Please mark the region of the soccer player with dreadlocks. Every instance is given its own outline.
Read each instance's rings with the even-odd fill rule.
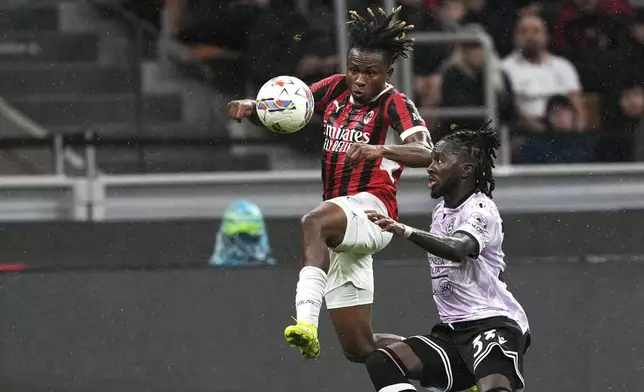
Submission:
[[[393,73],[392,66],[398,57],[409,57],[413,42],[405,33],[413,27],[402,21],[393,21],[400,7],[388,15],[381,9],[364,18],[352,10],[349,25],[350,44],[347,56],[347,73],[329,77],[310,86],[315,99],[315,112],[323,116],[325,140],[322,155],[323,202],[306,214],[301,220],[302,242],[302,264],[295,296],[296,324],[285,328],[285,338],[289,344],[298,348],[305,359],[319,356],[318,321],[323,298],[346,356],[351,361],[361,363],[379,347],[383,347],[398,338],[384,335],[372,336],[371,315],[374,292],[372,255],[387,246],[392,237],[391,233],[384,232],[367,218],[365,210],[374,210],[387,217],[397,219],[396,188],[404,166],[426,167],[431,159],[432,142],[428,131],[414,104],[387,82]],[[253,100],[231,102],[228,107],[229,116],[236,119],[248,118],[253,124],[260,125]]]
[[[444,391],[461,391],[476,385],[478,392],[508,392],[521,391],[525,385],[522,371],[524,354],[530,344],[529,326],[526,313],[507,288],[502,276],[506,266],[502,249],[503,235],[502,219],[491,196],[495,186],[492,173],[496,151],[500,145],[498,132],[488,127],[489,123],[478,131],[459,130],[447,136],[436,144],[428,170],[432,198],[443,198],[434,209],[430,231],[426,232],[397,222],[375,211],[367,211],[368,217],[384,231],[405,238],[428,252],[434,300],[441,320],[428,335],[411,337],[378,350],[367,359],[366,366],[376,390],[391,392],[417,391],[408,379],[419,380],[423,386]]]

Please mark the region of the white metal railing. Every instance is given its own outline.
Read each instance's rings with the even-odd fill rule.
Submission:
[[[220,175],[199,174],[195,175],[105,176],[97,176],[97,190],[95,194],[104,196],[95,200],[96,209],[92,217],[97,220],[197,218],[218,218],[233,201],[245,198],[257,204],[267,217],[297,217],[307,212],[321,201],[321,187],[319,171],[285,171],[264,173],[227,173]],[[496,203],[503,212],[521,212],[525,213],[587,211],[599,211],[644,208],[644,165],[613,165],[574,165],[551,167],[536,166],[522,167],[504,167],[496,170],[497,188],[494,195]],[[399,211],[401,215],[419,214],[425,216],[430,214],[435,202],[430,199],[426,184],[427,174],[422,170],[411,170],[403,175],[398,191]]]
[[[51,134],[49,131],[24,114],[0,97],[0,134],[7,136],[25,135],[30,137],[39,138],[43,138]],[[54,137],[52,148],[52,153],[53,159],[51,163],[55,174],[64,174],[65,163],[78,170],[85,168],[85,161],[83,157],[72,150],[64,147],[61,139]],[[29,160],[30,156],[23,159]]]
[[[267,217],[298,217],[306,212],[321,201],[321,187],[319,171],[280,171],[282,172],[127,175],[103,175],[94,173],[79,177],[49,176],[0,177],[0,220],[57,220],[66,219],[91,221],[204,218],[219,218],[232,202],[239,199],[247,199],[256,203]],[[544,212],[599,211],[623,209],[644,209],[644,164],[525,166],[500,167],[494,171],[498,181],[494,199],[502,211],[535,213]],[[427,175],[422,169],[406,170],[398,191],[399,208],[401,215],[420,214],[424,216],[430,213],[434,202],[429,197],[425,179]]]
[[[250,184],[268,182],[287,183],[310,181],[320,182],[320,170],[284,170],[282,171],[254,172],[205,173],[179,174],[113,175],[97,176],[107,184],[116,183],[131,186],[142,186],[171,184]],[[627,163],[603,164],[541,165],[515,165],[494,168],[494,174],[495,178],[514,177],[533,177],[537,176],[550,177],[582,176],[615,175],[624,174],[628,175],[639,174],[644,178],[644,163],[631,164]],[[427,172],[421,168],[406,168],[402,176],[403,181],[427,178]]]
[[[82,178],[73,178],[57,175],[38,175],[36,176],[16,176],[0,177],[0,220],[4,221],[47,220],[88,220],[88,214],[93,208],[93,202],[87,197],[88,181]]]

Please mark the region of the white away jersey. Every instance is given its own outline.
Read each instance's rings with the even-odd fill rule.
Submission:
[[[475,193],[455,209],[446,208],[442,200],[434,209],[430,233],[435,235],[450,236],[457,232],[464,232],[473,237],[479,244],[479,254],[477,258],[469,257],[462,263],[453,262],[428,253],[434,299],[436,303],[441,321],[445,323],[468,321],[497,316],[506,316],[516,321],[525,333],[528,329],[528,320],[523,308],[508,290],[506,284],[498,278],[506,266],[502,249],[503,237],[502,220],[494,202],[483,193]]]

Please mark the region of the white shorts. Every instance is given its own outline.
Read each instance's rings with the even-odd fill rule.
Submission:
[[[366,217],[365,210],[374,210],[388,217],[387,209],[378,198],[368,193],[364,192],[356,195],[340,197],[328,200],[342,208],[347,218],[347,226],[343,242],[334,249],[330,249],[330,267],[327,275],[328,279],[325,294],[326,309],[348,307],[373,303],[374,283],[372,254],[384,249],[392,239],[392,234],[383,231]]]

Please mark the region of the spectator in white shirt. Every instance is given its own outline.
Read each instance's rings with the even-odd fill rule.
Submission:
[[[585,116],[581,95],[582,91],[577,71],[568,60],[548,52],[547,48],[549,40],[545,22],[537,15],[529,14],[521,17],[518,22],[515,33],[515,51],[503,60],[502,66],[510,81],[522,122],[529,132],[543,131],[543,119],[546,113],[546,106],[549,99],[555,95],[564,95],[570,98],[578,114],[577,129],[584,130]]]

